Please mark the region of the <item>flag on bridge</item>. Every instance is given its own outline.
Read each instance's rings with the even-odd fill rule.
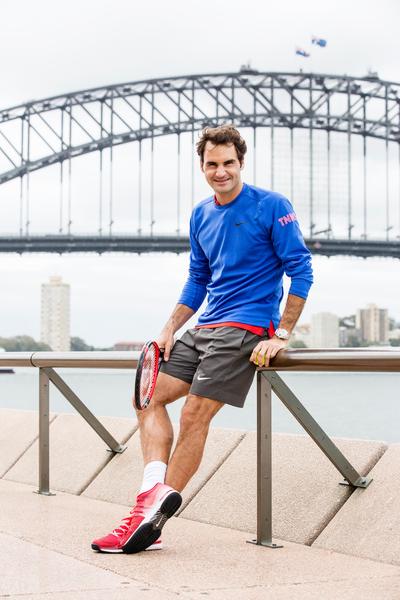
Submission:
[[[299,55],[304,57],[308,57],[311,55],[303,49],[301,48],[296,48],[296,55]]]
[[[312,36],[312,43],[313,45],[317,45],[321,47],[325,47],[327,44],[327,40],[325,39],[314,36]]]

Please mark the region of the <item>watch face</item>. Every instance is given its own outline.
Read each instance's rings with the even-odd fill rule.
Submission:
[[[285,340],[289,338],[289,334],[287,330],[283,328],[279,328],[275,331],[275,335],[279,338],[281,339],[285,339]]]

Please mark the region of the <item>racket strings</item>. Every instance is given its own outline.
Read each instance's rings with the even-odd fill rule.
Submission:
[[[147,407],[152,397],[156,385],[157,377],[162,357],[160,353],[160,350],[156,342],[151,341],[146,343],[143,348],[138,362],[135,383],[135,392],[134,394],[136,407],[141,410]]]
[[[157,363],[158,359],[156,351],[151,347],[146,354],[143,361],[141,377],[140,384],[140,401],[143,402],[150,396],[154,386],[156,380],[157,374]]]

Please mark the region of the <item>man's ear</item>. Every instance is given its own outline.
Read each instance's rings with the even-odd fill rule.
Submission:
[[[200,168],[203,173],[204,171],[204,163],[201,159],[200,161]]]
[[[243,170],[244,166],[244,160],[242,160],[240,164],[240,170]]]

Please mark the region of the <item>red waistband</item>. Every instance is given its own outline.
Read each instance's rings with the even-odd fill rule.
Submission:
[[[234,322],[229,322],[217,323],[202,325],[196,325],[196,328],[213,328],[225,326],[230,326],[239,328],[247,330],[259,336],[263,336],[265,331],[267,330],[269,337],[273,337],[275,330],[273,323],[270,321],[268,328],[256,326],[252,326],[252,325]]]

